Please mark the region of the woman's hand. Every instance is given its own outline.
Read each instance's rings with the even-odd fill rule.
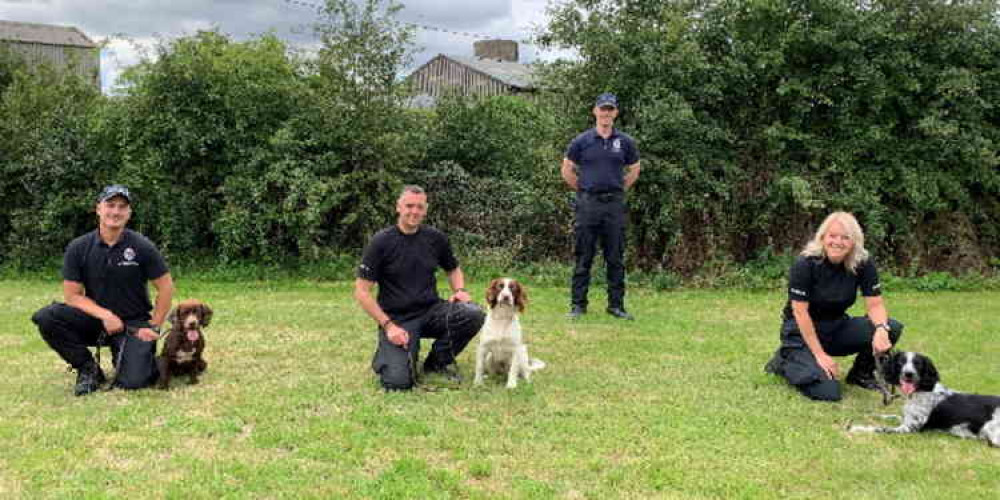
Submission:
[[[872,344],[874,354],[878,354],[883,353],[892,348],[892,344],[889,338],[888,332],[883,328],[877,328],[874,333]]]

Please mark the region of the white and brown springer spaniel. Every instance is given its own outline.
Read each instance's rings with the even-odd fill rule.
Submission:
[[[486,291],[486,298],[489,308],[488,314],[479,336],[480,340],[476,355],[475,385],[482,385],[485,374],[507,374],[506,388],[515,389],[519,376],[529,382],[531,372],[545,367],[545,363],[540,360],[529,358],[527,346],[523,341],[522,332],[518,316],[524,310],[527,300],[525,288],[513,278],[499,278],[492,281]]]
[[[969,394],[952,391],[941,384],[936,368],[927,356],[913,352],[897,352],[883,365],[884,375],[887,382],[899,388],[907,398],[903,411],[902,422],[896,427],[860,426],[852,425],[849,430],[855,432],[912,433],[928,430],[942,430],[963,438],[982,439],[994,446],[1000,446],[1000,396]],[[900,417],[888,416],[895,419]]]

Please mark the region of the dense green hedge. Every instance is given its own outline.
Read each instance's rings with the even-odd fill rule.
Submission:
[[[635,242],[641,262],[682,270],[696,270],[708,259],[747,261],[765,253],[799,248],[819,219],[834,209],[857,213],[877,255],[906,270],[981,270],[995,264],[1000,244],[1000,174],[997,157],[1000,42],[995,1],[891,0],[760,0],[599,2],[580,0],[561,2],[541,40],[550,45],[574,48],[583,56],[583,63],[552,66],[550,78],[565,95],[586,96],[608,89],[617,91],[624,104],[622,123],[640,139],[644,166],[634,210]],[[578,116],[589,103],[580,99]]]
[[[405,82],[397,77],[410,61],[412,33],[394,19],[398,4],[375,0],[360,5],[332,0],[316,22],[319,54],[299,55],[271,34],[239,42],[215,30],[161,43],[154,57],[127,71],[120,96],[102,96],[86,83],[41,69],[29,71],[7,53],[0,59],[0,265],[34,265],[51,260],[73,236],[93,227],[93,195],[106,182],[128,183],[137,195],[133,225],[154,239],[175,259],[204,256],[233,261],[318,261],[359,251],[371,233],[394,220],[393,200],[403,183],[421,183],[431,191],[431,222],[446,229],[467,252],[508,263],[570,259],[571,249],[570,197],[558,173],[565,144],[589,124],[593,96],[606,89],[618,93],[623,105],[620,126],[640,140],[643,173],[631,198],[630,264],[665,276],[657,286],[670,286],[679,276],[725,272],[734,264],[769,262],[796,251],[826,212],[843,209],[857,213],[880,260],[902,273],[987,271],[1000,269],[1000,179],[997,160],[1000,41],[996,2],[800,0],[560,2],[539,41],[576,50],[581,59],[542,67],[544,91],[531,101],[510,97],[475,100],[447,98],[431,111],[408,108]]]

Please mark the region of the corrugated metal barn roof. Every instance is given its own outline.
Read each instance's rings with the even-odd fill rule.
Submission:
[[[523,89],[534,89],[532,67],[529,65],[513,62],[483,59],[474,57],[454,56],[443,56],[453,60],[490,76],[506,84]]]

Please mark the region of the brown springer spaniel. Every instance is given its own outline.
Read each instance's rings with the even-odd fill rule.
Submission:
[[[159,373],[158,385],[159,389],[168,389],[171,376],[188,374],[190,384],[198,384],[198,375],[206,371],[207,363],[203,358],[205,340],[202,329],[209,325],[214,311],[201,301],[192,299],[183,301],[175,307],[168,316],[171,326],[162,353],[157,358],[157,365]]]

